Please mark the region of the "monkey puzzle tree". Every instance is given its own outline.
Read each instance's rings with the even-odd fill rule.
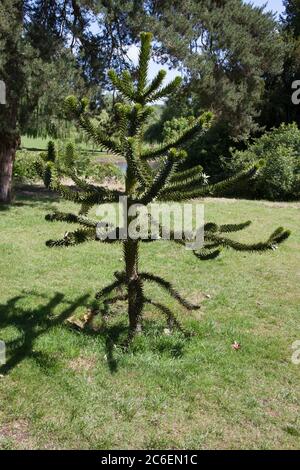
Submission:
[[[176,78],[165,86],[161,85],[166,73],[162,69],[150,83],[146,80],[151,51],[151,33],[141,33],[141,43],[137,79],[133,79],[126,69],[119,77],[114,71],[109,71],[109,77],[124,99],[123,103],[116,104],[119,120],[119,136],[118,140],[107,137],[89,114],[86,100],[78,100],[72,96],[67,98],[65,104],[68,114],[74,118],[95,144],[113,154],[124,157],[127,162],[127,167],[124,192],[94,185],[78,177],[74,171],[69,173],[75,184],[76,189],[63,185],[58,178],[54,178],[53,185],[65,199],[81,204],[78,214],[55,212],[46,216],[48,221],[63,221],[80,225],[75,231],[66,233],[62,240],[48,240],[47,246],[69,246],[93,240],[103,243],[103,238],[98,236],[99,221],[88,218],[88,213],[93,205],[118,202],[120,196],[126,196],[128,200],[128,210],[125,216],[127,228],[134,218],[130,215],[130,207],[134,204],[147,205],[154,201],[182,201],[210,195],[218,195],[235,183],[251,177],[257,170],[259,165],[247,168],[235,177],[213,185],[208,184],[200,166],[187,170],[181,170],[179,164],[188,156],[183,149],[184,144],[200,132],[205,132],[212,120],[211,113],[204,113],[187,129],[172,141],[149,149],[143,148],[143,126],[152,112],[148,104],[173,93],[180,84],[180,77]],[[143,308],[146,303],[150,303],[159,309],[173,325],[180,327],[169,308],[145,296],[144,284],[150,282],[156,283],[164,289],[184,307],[188,309],[199,308],[185,300],[169,282],[154,274],[139,271],[138,265],[140,240],[131,238],[127,233],[122,241],[119,236],[122,226],[116,229],[116,240],[106,237],[106,242],[120,241],[123,243],[125,267],[123,272],[116,272],[114,282],[96,294],[96,298],[104,307],[119,300],[128,301],[129,339],[140,329]],[[249,244],[240,243],[229,238],[223,234],[240,230],[248,226],[250,222],[235,225],[218,225],[208,222],[204,227],[204,244],[202,248],[193,252],[197,258],[205,260],[217,257],[223,246],[240,251],[263,251],[275,248],[289,236],[289,232],[280,227],[264,242]],[[171,240],[183,244],[188,240],[178,240],[174,230],[171,234]],[[158,166],[149,165],[154,161],[159,162]],[[160,234],[163,228],[159,225]]]

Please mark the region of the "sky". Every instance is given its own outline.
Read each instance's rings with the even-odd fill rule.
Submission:
[[[274,11],[278,15],[284,11],[282,0],[247,0],[246,3],[253,3],[254,6],[262,6],[266,4],[266,11]],[[172,80],[176,75],[180,74],[176,69],[169,70],[167,66],[163,66],[159,64],[157,64],[152,60],[149,67],[149,79],[152,79],[160,69],[164,69],[167,71],[166,82]],[[131,46],[129,50],[128,55],[133,62],[137,65],[138,53],[138,48],[135,46]]]
[[[261,6],[267,3],[267,10],[272,10],[275,12],[282,13],[283,11],[283,4],[282,0],[253,0],[250,2],[249,0],[248,3],[252,3],[257,6]]]

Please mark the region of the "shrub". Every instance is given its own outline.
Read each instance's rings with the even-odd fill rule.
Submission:
[[[252,164],[262,158],[265,160],[265,166],[258,174],[253,185],[247,187],[241,188],[238,195],[255,197],[268,198],[273,200],[299,198],[300,194],[299,188],[300,162],[300,131],[295,123],[293,124],[283,124],[278,128],[274,129],[257,139],[244,151],[233,151],[231,160],[225,164],[234,173],[248,164]]]
[[[47,188],[50,188],[52,172],[54,170],[60,174],[64,174],[68,168],[73,170],[76,169],[77,174],[85,178],[92,180],[96,183],[102,183],[106,180],[113,180],[116,182],[121,182],[125,179],[122,171],[116,165],[109,163],[97,163],[92,153],[75,148],[74,143],[58,143],[55,148],[53,141],[50,141],[46,152],[41,153],[24,150],[17,151],[14,167],[14,179],[22,183],[33,183],[42,180]]]
[[[27,151],[28,150],[19,150],[16,154],[16,158],[14,164],[14,169],[13,173],[14,179],[20,182],[25,183],[36,182],[34,181],[40,180],[36,170],[36,166],[38,162],[40,162],[41,158],[39,154]]]
[[[108,179],[112,179],[116,181],[123,181],[124,177],[123,173],[116,165],[109,163],[98,163],[95,161],[95,157],[90,151],[84,151],[70,142],[65,145],[61,145],[60,148],[58,162],[58,170],[61,174],[65,174],[69,170],[76,170],[76,172],[79,176],[93,180],[96,183],[102,183]]]
[[[262,169],[257,181],[260,187],[260,191],[262,191],[267,198],[274,200],[282,198],[287,198],[293,194],[295,179],[295,152],[290,148],[284,145],[280,145],[276,148],[265,155],[267,163]]]
[[[56,153],[55,143],[54,142],[50,140],[48,143],[47,152],[47,161],[55,162],[57,156]]]
[[[47,152],[42,154],[40,159],[36,161],[35,166],[37,174],[43,181],[46,188],[49,189],[51,188],[52,173],[56,166],[57,154],[55,145],[53,141],[48,141]]]
[[[86,176],[90,178],[96,182],[101,183],[105,182],[105,180],[113,180],[121,182],[124,180],[124,175],[120,168],[114,164],[108,163],[104,163],[100,164],[95,162],[90,164]]]
[[[162,135],[164,143],[165,142],[171,141],[175,139],[180,135],[189,127],[195,123],[195,118],[192,116],[188,117],[184,117],[174,118],[169,121],[166,121],[163,126],[163,130]]]

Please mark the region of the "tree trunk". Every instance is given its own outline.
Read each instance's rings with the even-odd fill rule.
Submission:
[[[5,136],[0,136],[0,204],[10,204],[12,197],[12,186],[13,164],[17,148],[19,144],[19,137],[14,140],[10,139],[5,139]]]
[[[143,305],[142,292],[142,284],[139,278],[138,273],[138,240],[132,240],[128,238],[124,243],[124,248],[126,271],[127,284],[128,298],[128,308],[129,326],[131,334],[135,334],[141,330],[140,319],[141,321],[141,314]]]
[[[26,73],[25,60],[26,55],[24,51],[23,44],[24,40],[23,33],[24,0],[13,0],[9,1],[1,2],[4,17],[7,22],[4,32],[6,34],[1,34],[1,80],[5,82],[6,94],[5,100],[6,104],[0,105],[0,203],[7,204],[11,202],[12,196],[12,183],[13,165],[17,148],[20,142],[19,129],[20,107],[22,98],[25,94]]]

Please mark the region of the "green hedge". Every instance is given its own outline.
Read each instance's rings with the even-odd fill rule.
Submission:
[[[264,198],[274,200],[287,200],[300,198],[300,131],[295,123],[290,125],[282,124],[280,127],[267,132],[258,139],[244,151],[232,151],[232,158],[225,163],[228,169],[234,173],[242,169],[246,164],[253,163],[261,159],[265,160],[265,165],[251,183],[242,187],[238,188],[236,196]]]
[[[16,158],[14,163],[13,174],[14,179],[19,182],[25,183],[29,183],[37,181],[41,179],[37,173],[36,167],[37,163],[41,161],[41,155],[37,152],[32,152],[25,150],[18,150],[16,154]]]

